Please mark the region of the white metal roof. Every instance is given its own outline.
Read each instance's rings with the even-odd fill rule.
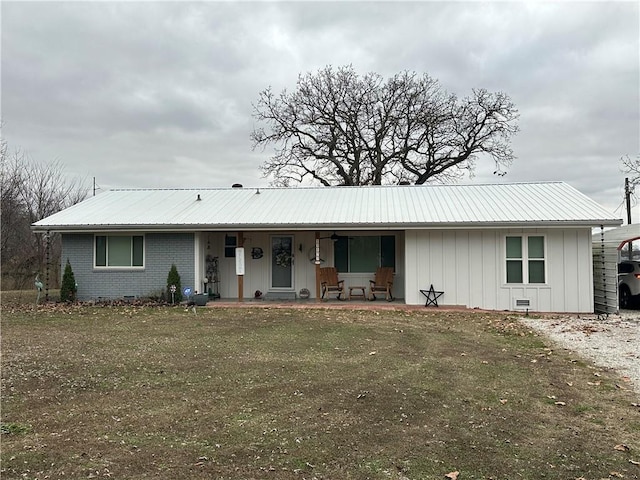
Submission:
[[[389,229],[521,226],[556,226],[569,225],[592,226],[617,226],[623,223],[610,212],[574,188],[563,182],[488,185],[421,185],[346,187],[250,188],[199,189],[146,189],[112,190],[98,195],[35,223],[32,229],[43,231],[178,230],[341,229]]]

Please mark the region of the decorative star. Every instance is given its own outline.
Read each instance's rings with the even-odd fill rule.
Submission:
[[[426,298],[425,307],[432,305],[438,308],[438,304],[437,299],[445,293],[442,291],[435,291],[432,283],[428,290],[419,290]]]

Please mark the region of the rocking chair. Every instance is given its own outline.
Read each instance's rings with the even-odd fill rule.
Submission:
[[[337,294],[337,300],[342,300],[341,296],[344,294],[344,280],[339,280],[337,269],[334,267],[322,267],[320,270],[320,280],[322,292],[321,298],[324,299],[325,295]]]
[[[386,300],[390,302],[394,299],[392,295],[393,277],[394,273],[392,267],[378,267],[376,271],[374,280],[370,280],[370,300],[376,300],[375,292],[382,293],[384,292]]]

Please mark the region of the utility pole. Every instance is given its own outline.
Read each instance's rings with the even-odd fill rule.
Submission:
[[[633,190],[629,183],[629,179],[627,176],[625,179],[625,196],[627,215],[627,221],[628,225],[631,225],[631,194]],[[633,261],[633,247],[632,242],[628,242],[628,259]]]
[[[632,194],[634,188],[630,187],[629,181],[629,177],[625,178],[625,197],[626,201],[627,219],[628,224],[631,224],[631,192]]]

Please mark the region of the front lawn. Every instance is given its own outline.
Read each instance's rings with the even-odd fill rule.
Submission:
[[[622,385],[617,377],[565,352],[553,350],[545,340],[524,328],[510,314],[430,310],[356,311],[321,309],[236,308],[200,308],[196,316],[177,307],[22,306],[3,295],[2,326],[2,478],[54,479],[58,478],[375,479],[442,479],[459,471],[458,479],[564,479],[640,478],[640,400]]]

